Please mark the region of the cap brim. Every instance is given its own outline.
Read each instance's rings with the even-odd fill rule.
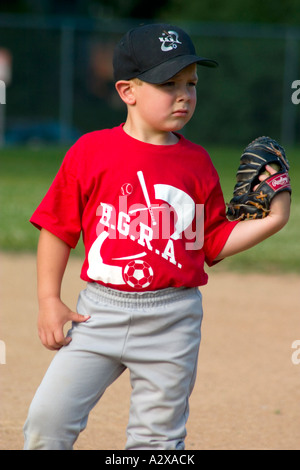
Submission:
[[[165,82],[174,76],[186,67],[194,63],[205,66],[213,68],[218,66],[218,62],[214,60],[200,57],[193,55],[190,56],[186,55],[184,56],[178,56],[155,67],[147,71],[140,74],[136,77],[146,82],[154,84],[159,84]]]

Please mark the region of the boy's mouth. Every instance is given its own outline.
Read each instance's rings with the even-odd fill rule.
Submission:
[[[173,115],[178,116],[186,116],[188,114],[188,110],[186,109],[178,109],[180,110],[175,110],[173,113]]]

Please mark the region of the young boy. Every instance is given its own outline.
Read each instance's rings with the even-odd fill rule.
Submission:
[[[230,223],[225,217],[225,207],[218,176],[206,151],[177,133],[192,117],[196,104],[197,64],[214,67],[215,61],[197,56],[189,35],[177,27],[165,24],[154,24],[136,28],[125,35],[116,48],[114,58],[116,88],[128,111],[126,122],[119,127],[93,132],[83,136],[68,152],[54,181],[45,197],[31,218],[31,222],[41,230],[38,248],[38,291],[39,307],[38,330],[43,345],[52,350],[58,350],[32,402],[24,428],[25,449],[71,449],[79,434],[86,425],[89,413],[109,385],[128,367],[132,390],[126,449],[184,449],[189,396],[195,381],[202,315],[201,294],[198,287],[207,283],[204,262],[211,266],[222,259],[249,248],[280,230],[289,218],[290,195],[284,191],[273,199],[269,216],[264,219]],[[87,282],[87,287],[79,296],[77,312],[72,312],[60,299],[61,284],[71,248],[75,247],[82,232],[86,255],[80,277]],[[62,328],[68,320],[74,323],[66,338]]]

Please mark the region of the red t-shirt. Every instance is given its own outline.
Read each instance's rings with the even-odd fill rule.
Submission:
[[[200,146],[192,143],[180,135],[177,144],[168,146],[147,144],[128,136],[122,126],[88,133],[80,138],[67,153],[51,186],[30,220],[39,229],[43,227],[67,243],[70,247],[75,248],[81,234],[85,245],[85,258],[81,272],[81,279],[124,291],[146,291],[172,287],[196,287],[207,283],[207,275],[204,270],[204,262],[211,266],[224,245],[236,222],[230,222],[226,219],[225,206],[218,175],[207,152]]]

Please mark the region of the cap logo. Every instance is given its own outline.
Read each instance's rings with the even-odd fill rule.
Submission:
[[[162,33],[162,37],[159,37],[160,42],[162,43],[161,46],[161,50],[165,52],[168,51],[172,51],[170,50],[176,49],[178,44],[183,44],[178,40],[179,36],[177,32],[173,31],[165,31]]]

